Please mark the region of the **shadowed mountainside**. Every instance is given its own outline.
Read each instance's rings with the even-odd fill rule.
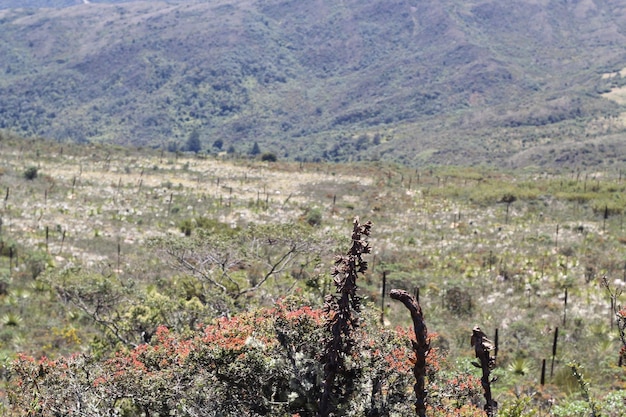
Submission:
[[[314,160],[388,159],[411,164],[437,163],[519,165],[619,163],[626,153],[618,134],[624,130],[619,105],[601,95],[622,86],[622,76],[602,77],[626,66],[626,6],[618,1],[482,1],[350,0],[340,1],[221,0],[185,2],[138,2],[77,4],[78,0],[41,2],[53,8],[0,9],[0,53],[4,58],[0,68],[0,128],[61,140],[96,141],[147,146],[182,146],[193,131],[199,132],[203,149],[220,150],[211,144],[221,138],[222,148],[247,153],[254,142],[281,157]]]

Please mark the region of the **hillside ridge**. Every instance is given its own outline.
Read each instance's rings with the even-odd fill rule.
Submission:
[[[616,1],[542,4],[525,0],[505,4],[487,1],[330,1],[239,0],[206,2],[102,2],[50,1],[42,3],[52,8],[10,8],[16,3],[7,2],[0,14],[0,53],[8,58],[0,72],[0,128],[27,135],[38,135],[59,141],[100,142],[181,149],[193,131],[200,135],[203,150],[248,153],[256,141],[262,149],[288,159],[342,161],[383,159],[414,165],[433,164],[562,165],[562,154],[589,140],[614,143],[612,136],[624,131],[620,104],[601,95],[622,85],[622,77],[602,77],[625,67],[626,6]],[[613,151],[577,157],[575,164],[622,163],[625,149],[617,142]]]

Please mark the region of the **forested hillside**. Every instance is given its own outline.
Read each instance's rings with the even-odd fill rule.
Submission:
[[[100,142],[181,148],[192,133],[199,134],[203,151],[249,153],[254,142],[283,158],[334,161],[387,159],[412,164],[437,163],[485,163],[514,166],[619,163],[625,150],[617,134],[623,131],[620,102],[601,95],[622,86],[622,75],[607,76],[626,67],[623,45],[626,26],[626,8],[620,1],[537,2],[519,0],[507,3],[480,1],[319,1],[240,0],[236,1],[134,2],[94,2],[67,7],[71,2],[38,2],[55,8],[36,8],[34,4],[5,2],[0,15],[0,54],[4,57],[0,74],[0,128],[61,141]]]

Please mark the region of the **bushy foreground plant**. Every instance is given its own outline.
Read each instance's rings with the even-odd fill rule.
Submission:
[[[125,298],[131,288],[114,282],[113,276],[98,275],[92,279],[80,274],[61,274],[66,280],[57,281],[59,294],[68,301],[74,303],[118,341],[115,353],[103,359],[83,354],[52,360],[21,355],[11,367],[7,391],[9,402],[8,415],[47,416],[70,415],[99,416],[105,415],[254,416],[316,416],[323,415],[374,416],[409,415],[416,401],[413,374],[415,360],[410,331],[380,328],[376,314],[360,311],[360,299],[357,294],[356,278],[368,269],[361,256],[370,252],[366,240],[371,224],[360,225],[357,218],[354,224],[351,247],[347,255],[338,258],[334,275],[338,295],[328,297],[324,310],[310,308],[300,297],[276,303],[274,307],[249,311],[212,320],[209,325],[158,327],[154,335],[134,344],[125,334],[137,334],[141,326],[122,327],[120,323],[153,323],[166,315],[150,313],[151,308],[141,310],[142,306],[128,306],[133,320],[115,320],[120,316],[119,301]],[[428,409],[431,415],[478,415],[479,381],[474,376],[445,369],[435,349],[431,349],[421,375],[428,376],[428,386],[418,392],[429,392]]]
[[[184,337],[163,327],[159,328],[149,344],[143,344],[132,350],[122,350],[108,360],[98,361],[84,354],[52,360],[21,356],[12,366],[8,393],[10,401],[9,416],[37,415],[42,417],[64,415],[100,416],[105,415],[141,415],[217,416],[221,415],[312,416],[317,415],[319,397],[324,374],[320,359],[324,345],[319,343],[326,331],[323,311],[285,301],[272,308],[215,320],[211,324],[202,326],[190,337]],[[412,415],[412,353],[407,331],[379,329],[375,316],[365,316],[356,334],[353,353],[345,358],[346,366],[352,370],[354,390],[342,415],[366,416]],[[441,367],[441,358],[431,354],[429,366],[432,376],[429,388],[434,400],[429,410],[435,415],[444,415],[455,410],[462,415],[479,415],[480,411],[469,404],[478,396],[479,382],[475,377],[442,372],[442,379],[433,372]]]

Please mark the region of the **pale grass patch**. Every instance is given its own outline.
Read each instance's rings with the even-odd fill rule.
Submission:
[[[626,104],[626,87],[616,87],[611,89],[611,91],[602,94],[603,97],[613,101],[617,103],[618,104],[622,105]]]

